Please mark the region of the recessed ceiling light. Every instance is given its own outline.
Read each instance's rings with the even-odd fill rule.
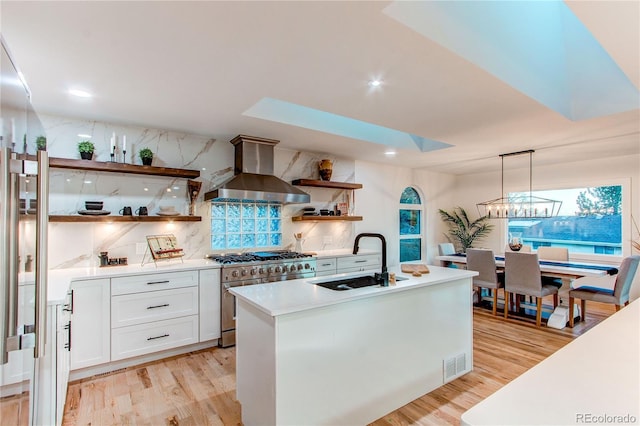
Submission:
[[[368,84],[372,87],[378,87],[382,85],[382,81],[377,79],[373,79],[375,80],[370,80]]]
[[[88,98],[92,97],[92,94],[86,91],[78,89],[70,89],[68,93],[74,96],[84,98]]]
[[[87,139],[92,137],[91,135],[87,134],[78,134],[77,136],[81,138],[83,138]]]
[[[396,151],[389,150],[384,152],[384,154],[387,156],[394,156],[396,155]]]

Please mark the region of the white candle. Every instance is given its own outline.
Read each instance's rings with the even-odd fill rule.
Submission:
[[[123,135],[122,140],[123,140],[122,147],[123,152],[126,151],[126,135]]]
[[[115,151],[115,138],[116,140],[115,132],[113,132],[111,140],[111,153],[114,153]]]

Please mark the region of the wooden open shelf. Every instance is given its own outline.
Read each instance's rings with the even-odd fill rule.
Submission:
[[[364,217],[360,216],[314,216],[308,215],[310,216],[296,216],[292,217],[292,221],[296,222],[299,221],[312,221],[316,222],[331,221],[362,221]]]
[[[139,165],[124,163],[94,161],[52,157],[48,160],[51,168],[69,169],[108,172],[114,172],[130,174],[152,175],[159,176],[183,178],[196,178],[200,176],[200,170],[195,170],[148,166]]]
[[[64,215],[49,215],[49,222],[72,222],[76,223],[81,222],[197,222],[202,221],[201,216],[137,216],[131,216],[109,215],[102,216]]]
[[[297,179],[292,181],[292,184],[296,186],[303,186],[318,187],[338,189],[360,189],[364,186],[362,184],[354,183],[339,182],[318,180],[308,179]]]

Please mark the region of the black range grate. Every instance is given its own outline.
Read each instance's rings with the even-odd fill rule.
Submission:
[[[289,251],[273,251],[271,252],[252,252],[233,254],[216,255],[216,254],[207,255],[207,257],[222,264],[228,264],[245,263],[258,261],[277,260],[297,259],[300,258],[312,257],[313,255]]]

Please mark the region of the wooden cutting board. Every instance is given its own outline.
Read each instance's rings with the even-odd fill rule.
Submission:
[[[430,272],[428,268],[425,264],[402,264],[401,267],[401,271],[407,273],[412,273],[416,272],[421,274]]]

